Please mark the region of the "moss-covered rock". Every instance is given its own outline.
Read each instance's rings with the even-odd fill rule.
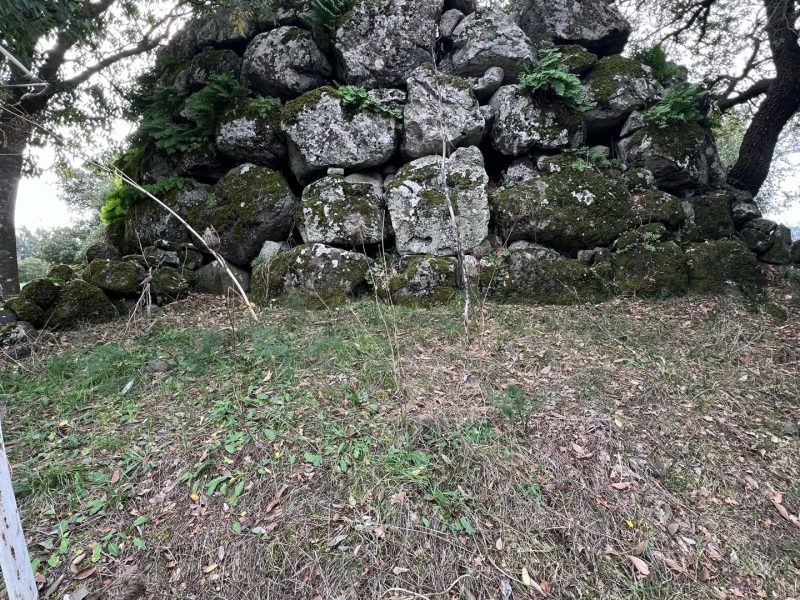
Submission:
[[[65,284],[60,294],[49,322],[50,326],[54,328],[67,328],[76,326],[83,323],[98,323],[110,321],[118,314],[115,307],[101,289],[81,279],[76,279]]]
[[[68,265],[62,264],[52,266],[47,274],[48,279],[50,279],[60,283],[65,283],[78,278],[77,273]]]
[[[661,129],[651,126],[646,126],[620,141],[618,147],[622,160],[630,167],[642,167],[652,171],[657,187],[673,192],[681,192],[705,187],[711,182],[709,160],[707,153],[708,141],[705,130],[697,123],[685,123],[672,127]]]
[[[208,48],[193,57],[189,67],[188,78],[188,85],[193,88],[198,88],[208,84],[213,76],[224,75],[229,75],[235,79],[239,76],[241,61],[237,54],[231,50],[226,49]]]
[[[494,217],[502,238],[512,241],[523,240],[545,244],[565,253],[574,253],[579,250],[608,245],[634,222],[630,195],[622,181],[620,173],[614,169],[601,170],[592,168],[578,169],[565,165],[561,170],[499,189],[493,196]]]
[[[279,133],[280,116],[282,109],[280,102],[269,103],[262,99],[247,99],[241,99],[230,109],[224,113],[220,119],[216,135],[216,145],[224,155],[241,162],[245,161],[264,166],[276,168],[287,154],[287,148]]]
[[[561,52],[564,64],[571,73],[578,75],[582,75],[588,72],[598,61],[598,56],[582,46],[575,44],[570,44],[556,48]]]
[[[666,238],[668,232],[665,226],[660,223],[649,223],[638,228],[627,231],[620,235],[614,242],[614,247],[617,252],[624,252],[635,245],[640,244],[652,245],[662,241]]]
[[[85,255],[87,263],[90,263],[96,259],[120,260],[121,256],[119,250],[103,241],[99,241],[90,245],[85,251]]]
[[[790,249],[790,257],[792,262],[796,264],[800,264],[800,240],[796,240],[792,245]]]
[[[741,242],[734,240],[721,240],[695,244],[690,244],[686,249],[689,267],[689,286],[692,291],[703,294],[714,294],[723,292],[729,282],[746,291],[759,290],[764,284],[764,277],[759,268],[756,256]]]
[[[59,291],[59,286],[48,278],[38,278],[27,283],[22,289],[20,293],[20,297],[34,302],[43,309],[47,309],[56,301]]]
[[[429,305],[446,303],[455,295],[458,289],[457,284],[457,262],[455,258],[437,257],[429,255],[403,257],[399,264],[399,272],[389,279],[386,290],[394,304],[403,305]]]
[[[652,77],[652,73],[636,60],[618,55],[614,55],[602,59],[595,64],[586,76],[587,97],[597,105],[585,114],[589,132],[608,132],[620,128],[629,114],[635,110],[640,110],[657,99],[661,92],[661,85]]]
[[[188,294],[190,288],[197,281],[197,276],[195,272],[189,270],[166,266],[162,266],[154,270],[151,276],[150,285],[151,294],[158,304],[165,304],[179,299]]]
[[[47,314],[45,310],[32,300],[24,298],[20,296],[7,301],[5,307],[14,312],[18,320],[27,322],[35,327],[39,328],[43,326],[45,322]]]
[[[139,287],[144,277],[144,270],[136,263],[131,261],[117,260],[95,259],[89,265],[82,275],[84,280],[111,294],[123,296],[136,295],[139,291]]]
[[[655,190],[649,190],[642,193],[634,194],[632,198],[632,204],[634,219],[643,224],[655,222],[660,223],[671,230],[679,229],[686,219],[682,203],[678,198],[666,192]]]
[[[384,207],[383,193],[380,178],[374,184],[366,181],[354,181],[338,175],[331,175],[320,179],[309,185],[303,191],[300,206],[300,231],[305,243],[320,243],[353,246],[359,248],[363,245],[377,244],[383,241],[388,220]]]
[[[688,288],[688,270],[686,254],[676,243],[669,241],[653,243],[636,243],[615,254],[613,262],[615,282],[620,292],[645,296],[667,296],[684,294]]]
[[[722,192],[689,198],[685,202],[688,208],[689,218],[683,234],[685,240],[698,242],[708,240],[726,239],[734,236],[734,228],[728,203],[728,195]]]
[[[366,277],[370,266],[370,260],[363,254],[343,250],[320,244],[306,244],[278,254],[270,263],[257,267],[253,273],[251,284],[252,299],[258,304],[267,305],[272,301],[295,302],[310,308],[321,308],[342,303],[347,299],[356,296],[367,289]]]
[[[219,251],[225,258],[238,265],[246,267],[257,255],[263,243],[267,240],[279,241],[287,239],[292,228],[296,203],[296,199],[287,182],[279,172],[248,163],[230,170],[214,187],[214,193],[204,201],[192,207],[189,212],[190,221],[201,231],[210,226],[216,231],[220,239]]]
[[[509,251],[500,263],[485,259],[481,261],[481,281],[487,282],[486,291],[491,299],[503,302],[526,304],[564,305],[585,302],[596,302],[607,298],[610,293],[609,281],[610,271],[605,264],[590,266],[574,259],[556,259],[542,258],[540,253],[522,249]]]

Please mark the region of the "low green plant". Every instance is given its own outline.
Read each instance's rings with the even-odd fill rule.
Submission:
[[[651,68],[654,76],[660,83],[665,84],[672,79],[683,79],[684,73],[677,64],[669,60],[661,44],[657,44],[648,48],[641,48],[634,52],[632,58]]]
[[[300,14],[300,18],[311,30],[314,37],[321,46],[329,46],[331,38],[337,24],[343,15],[352,9],[355,0],[311,0],[310,7],[308,10]]]
[[[125,183],[122,179],[114,177],[114,187],[106,197],[105,202],[100,210],[100,219],[106,224],[112,224],[122,222],[133,205],[146,196],[138,190]],[[176,189],[185,189],[195,183],[193,179],[179,177],[167,177],[153,184],[141,186],[156,197],[162,196]]]
[[[523,388],[517,384],[513,384],[508,386],[498,403],[498,408],[505,417],[518,422],[526,433],[528,432],[530,421],[534,413],[541,408],[541,399],[528,396]]]
[[[592,165],[602,168],[619,168],[623,165],[619,159],[609,159],[601,149],[585,147],[563,149],[563,154],[575,157],[575,160],[569,163],[570,167],[580,171],[584,171]]]
[[[400,109],[392,108],[370,97],[366,89],[361,86],[342,85],[337,89],[341,95],[342,102],[345,107],[359,110],[365,110],[381,114],[385,114],[399,120],[404,116]]]
[[[260,97],[249,101],[249,105],[258,113],[261,118],[266,119],[270,117],[274,110],[280,107],[281,103],[280,99],[269,96],[264,97]]]
[[[644,121],[648,125],[659,129],[663,129],[675,124],[684,123],[696,123],[704,127],[713,127],[715,120],[704,107],[708,104],[708,91],[698,84],[681,83],[671,88],[666,91],[659,103],[647,110],[644,115]]]
[[[574,108],[582,111],[591,110],[595,106],[587,100],[586,90],[577,76],[569,72],[559,51],[544,44],[539,47],[538,61],[535,67],[525,69],[519,76],[519,83],[524,91],[532,95],[539,93],[548,93],[556,96]]]

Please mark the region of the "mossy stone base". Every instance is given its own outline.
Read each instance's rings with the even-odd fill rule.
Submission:
[[[196,282],[197,276],[194,271],[165,266],[156,269],[152,274],[150,283],[151,287],[151,293],[158,304],[165,304],[179,299],[187,295],[191,286]]]
[[[393,303],[401,305],[430,305],[447,303],[457,293],[457,262],[455,258],[437,257],[428,255],[403,257],[399,265],[401,271],[388,281],[388,293]]]
[[[687,241],[699,242],[709,240],[727,239],[734,235],[734,226],[728,204],[728,196],[722,193],[694,197],[686,201],[693,213],[692,221],[686,226],[683,236]]]
[[[692,291],[702,294],[716,294],[724,291],[729,281],[746,291],[758,291],[765,283],[763,275],[759,268],[756,256],[741,242],[734,240],[721,240],[697,244],[691,244],[685,249],[689,263],[689,286]]]
[[[48,271],[47,275],[48,279],[54,280],[60,283],[65,283],[79,277],[70,266],[65,264],[58,264],[60,265],[55,265]]]
[[[27,283],[22,289],[19,296],[21,298],[32,301],[42,308],[47,310],[56,300],[59,293],[59,286],[48,278],[38,278]]]
[[[664,243],[649,244],[637,243],[614,255],[614,275],[616,284],[621,293],[661,297],[684,294],[688,290],[689,280],[686,254],[676,243],[669,241]]]
[[[52,328],[67,328],[76,326],[83,323],[100,323],[112,320],[117,314],[115,307],[101,289],[81,279],[77,279],[66,283],[60,294],[49,323]]]
[[[46,311],[36,303],[29,299],[20,296],[13,298],[6,302],[5,307],[14,312],[18,320],[27,322],[35,327],[39,328],[43,326],[46,318]]]
[[[95,259],[89,265],[83,274],[83,279],[108,293],[123,296],[137,294],[145,271],[136,263],[132,261]]]

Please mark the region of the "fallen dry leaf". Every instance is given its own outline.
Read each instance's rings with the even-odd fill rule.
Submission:
[[[641,559],[635,556],[629,555],[625,555],[631,562],[639,573],[643,576],[649,576],[650,572],[649,566]]]
[[[612,487],[617,490],[625,490],[629,488],[630,486],[630,482],[616,482],[611,484]]]

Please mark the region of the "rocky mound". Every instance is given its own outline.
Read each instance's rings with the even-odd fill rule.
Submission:
[[[617,293],[656,296],[737,289],[748,294],[761,285],[758,261],[788,265],[800,258],[787,229],[763,218],[749,194],[727,187],[711,134],[702,119],[665,126],[650,116],[682,81],[657,81],[649,67],[621,54],[631,29],[615,8],[604,0],[578,3],[519,0],[512,13],[476,8],[473,2],[445,0],[354,0],[339,17],[315,15],[289,2],[271,16],[237,23],[223,12],[211,20],[193,21],[175,36],[141,86],[142,125],[121,165],[192,224],[223,255],[244,287],[253,282],[255,300],[265,304],[291,297],[309,306],[325,306],[378,287],[378,292],[399,302],[442,302],[452,297],[464,272],[473,287],[500,301],[539,303],[593,302]],[[82,276],[60,273],[30,284],[0,314],[9,328],[19,319],[40,328],[109,318],[147,285],[156,301],[169,301],[191,290],[224,294],[230,285],[221,267],[179,223],[146,198],[126,197],[120,219],[109,227],[109,245],[93,249]]]

